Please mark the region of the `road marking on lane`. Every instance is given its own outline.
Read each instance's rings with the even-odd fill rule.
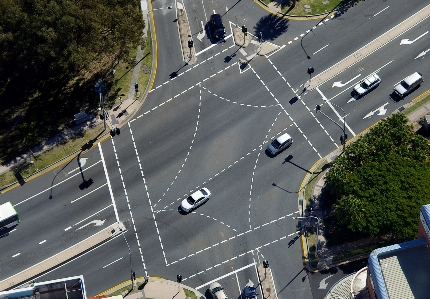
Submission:
[[[71,201],[71,203],[73,203],[81,199],[94,192],[102,188],[103,187],[104,187],[108,184],[106,183],[102,185],[87,193],[82,196],[81,196],[76,199]]]
[[[202,185],[196,186],[193,190],[201,189],[200,188],[208,183],[213,180],[224,172],[229,169],[242,160],[243,160],[248,156],[254,152],[258,150],[263,146],[269,142],[270,141],[264,141],[263,143],[252,150],[228,166],[217,173],[206,181],[201,184]],[[183,197],[187,197],[187,194],[184,194],[182,198],[178,198],[170,203],[169,205],[165,206],[162,210],[166,210],[172,205],[183,199]],[[285,132],[288,128],[285,128],[281,133]],[[273,136],[269,139],[271,140],[277,136]],[[281,111],[278,115],[279,117],[279,114],[283,112]],[[293,127],[293,124],[289,125]],[[274,123],[272,123],[273,127]],[[267,136],[266,134],[266,138],[267,140]],[[157,210],[160,211],[162,211],[161,210]]]
[[[319,89],[317,86],[316,89],[321,96],[322,98],[329,106],[339,119],[340,120],[343,122],[345,122],[345,126],[351,133],[355,138],[356,135],[349,126],[343,118],[344,117],[341,117],[337,111],[333,106],[331,103]]]
[[[329,44],[326,45],[315,52],[312,54],[315,55],[316,54],[325,48],[329,46]],[[322,24],[321,22],[320,24]]]
[[[37,193],[22,201],[14,205],[15,206],[17,206],[31,199],[48,191],[52,191],[54,187],[56,187],[65,182],[73,178],[78,175],[81,175],[81,173],[77,173],[73,175],[50,187],[42,191]],[[102,161],[98,161],[85,169],[86,170],[91,168],[101,162]]]
[[[131,126],[131,122],[128,122],[128,124],[130,132],[132,139],[133,145],[141,174],[142,180],[143,182],[150,207],[157,233],[162,251],[163,255],[166,264],[167,266],[167,261],[161,237],[155,215],[151,199],[143,170],[143,169],[139,154],[134,137],[134,135]],[[139,248],[146,277],[148,276],[146,268],[146,265],[144,261],[142,252],[139,240],[138,239],[138,244]],[[135,224],[133,219],[133,225],[135,228]],[[135,231],[136,237],[138,237],[137,235],[137,231]],[[131,210],[130,208],[130,212],[131,214]]]
[[[198,56],[203,53],[216,46],[228,39],[232,37],[232,34],[229,35],[224,38],[224,39],[217,42],[196,53],[196,56]],[[214,55],[215,56],[219,55],[219,53]]]
[[[350,83],[362,75],[360,74],[358,74],[358,75],[351,79],[345,83],[342,83],[342,81],[339,81],[333,82],[332,88],[335,87],[342,87],[349,84]]]
[[[251,220],[251,211],[252,195],[253,183],[254,181],[255,171],[257,167],[258,161],[262,150],[262,146],[260,146],[260,150],[257,155],[257,157],[254,164],[253,172],[252,172],[250,188],[249,193],[249,227],[250,231],[252,229]]]
[[[229,238],[207,247],[194,253],[188,255],[166,265],[169,266],[194,256],[200,253],[208,250],[215,247],[239,237],[250,233],[263,227],[267,225],[272,224],[280,220],[285,219],[288,217],[290,217],[294,214],[298,214],[299,212],[300,211],[296,211],[287,215],[285,215],[276,219],[254,228],[240,233]],[[294,233],[287,235],[290,236],[295,234],[299,232],[294,232]],[[246,254],[245,252],[244,254],[238,256],[240,256]]]
[[[105,220],[94,220],[76,229],[76,231],[86,227],[87,226],[92,225],[90,224],[94,224],[94,226],[102,226],[104,224]]]
[[[276,243],[280,241],[284,240],[293,235],[299,233],[299,231],[296,232],[285,236],[267,243],[263,245],[259,246],[254,249],[248,251],[233,257],[229,259],[224,261],[216,266],[210,267],[188,277],[183,279],[183,281],[192,278],[205,272],[212,269],[243,256],[249,254],[253,254],[253,252],[258,250],[262,248]],[[195,288],[197,289],[206,286],[207,284]],[[251,266],[255,265],[251,264]]]
[[[102,149],[101,147],[101,143],[98,143],[98,146],[104,171],[111,199],[114,210],[115,216],[118,224],[120,222],[116,206],[115,201],[113,194],[112,189],[110,182],[109,176],[105,162]],[[111,138],[112,140],[114,139],[112,138]]]
[[[218,281],[222,279],[230,276],[248,268],[256,265],[255,261],[254,263],[249,264],[238,269],[228,273],[214,280],[208,282],[195,288],[197,290],[198,290],[207,286],[214,282]],[[191,278],[190,276],[189,278]],[[239,289],[240,291],[240,288]]]
[[[22,253],[18,253],[14,255],[11,257],[16,257],[20,255]]]
[[[381,13],[390,7],[388,5],[387,7],[383,9],[377,13],[372,16],[374,17]]]
[[[362,118],[364,119],[369,118],[367,117],[373,116],[375,112],[379,111],[380,112],[376,115],[385,115],[387,111],[388,110],[384,107],[390,103],[386,102],[385,104],[374,110],[370,112]]]
[[[218,95],[207,88],[202,86],[202,90],[203,89],[212,95],[226,101],[231,103],[246,107],[261,108],[268,108],[277,106],[277,104],[271,105],[252,105],[241,103],[236,102],[223,97]]]
[[[174,183],[183,169],[190,155],[199,127],[199,122],[201,114],[202,100],[202,90],[200,87],[199,94],[199,98],[198,111],[197,115],[196,124],[194,132],[188,151],[182,164],[175,177],[172,181],[170,185],[172,187]],[[165,197],[166,193],[168,193],[170,189],[170,187],[168,187],[166,191],[165,191],[160,199],[155,203],[153,207],[155,208],[160,201]]]
[[[39,246],[40,245],[46,242],[46,240],[42,240],[44,241],[39,242]]]
[[[424,33],[413,40],[411,41],[408,39],[402,39],[400,43],[400,45],[405,44],[411,44],[418,40],[422,37],[426,35],[426,33],[427,35],[429,31],[428,31]]]
[[[148,275],[145,262],[143,255],[139,237],[137,231],[129,199],[128,193],[127,191],[125,182],[123,177],[121,168],[114,140],[114,138],[111,138],[112,146],[114,151],[115,157],[117,163],[118,169],[124,192],[128,208],[132,222],[133,228],[139,251],[142,263],[145,273],[145,277],[148,276]],[[134,146],[136,152],[137,154],[137,150],[135,144],[134,136],[130,126],[130,123],[128,123],[131,137],[132,137],[133,146]],[[130,247],[128,242],[123,232],[122,234],[127,245],[130,255]],[[138,162],[140,163],[139,157],[137,157]]]
[[[416,57],[414,58],[417,59],[423,57],[427,54],[428,51],[429,53],[430,49],[430,48],[422,52]]]
[[[88,158],[80,158],[78,163],[80,164],[80,167],[74,169],[68,172],[68,174],[70,174],[75,171],[82,169],[83,166],[85,165]]]
[[[152,111],[153,111],[176,98],[180,96],[182,94],[178,94],[176,95],[162,103],[154,107],[133,119],[129,122],[132,122],[149,113]],[[210,76],[210,77],[198,82],[194,85],[187,89],[187,92],[195,87],[202,85],[201,84],[201,83],[214,76]],[[222,70],[223,72],[236,65],[237,64],[232,64],[226,67]],[[221,71],[220,71],[215,74],[217,74],[221,73]]]
[[[104,266],[103,265],[103,269],[119,261],[123,259],[123,257],[120,258]]]
[[[311,147],[317,154],[321,159],[322,157],[320,154],[312,144],[310,141],[291,116],[288,112],[279,101],[272,93],[264,82],[252,67],[253,66],[249,65],[252,70],[256,76],[260,81],[262,84],[269,92],[273,98],[278,104],[282,109],[286,115],[287,115],[298,130],[300,132]],[[283,79],[286,83],[287,82],[286,80],[279,71],[277,71]],[[269,58],[268,59],[268,60],[272,65],[273,67],[273,64]]]

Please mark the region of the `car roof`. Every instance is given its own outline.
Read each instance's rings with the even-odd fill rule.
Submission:
[[[405,78],[404,81],[409,85],[413,84],[415,82],[421,78],[422,76],[417,72],[414,73]]]
[[[287,140],[291,138],[291,136],[287,133],[286,133],[282,135],[275,139],[280,143],[284,143]]]
[[[369,81],[371,83],[375,82],[380,80],[379,76],[375,73],[373,73],[371,74],[365,78],[365,81]]]

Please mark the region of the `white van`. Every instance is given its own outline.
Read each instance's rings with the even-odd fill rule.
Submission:
[[[404,79],[398,84],[394,87],[394,91],[398,96],[403,97],[405,96],[412,91],[419,85],[423,82],[423,79],[421,73],[417,72],[415,72]]]

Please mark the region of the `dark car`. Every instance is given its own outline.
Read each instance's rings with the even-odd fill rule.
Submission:
[[[212,39],[217,41],[225,38],[225,28],[222,22],[221,16],[218,14],[212,14],[210,18],[209,25]]]
[[[244,289],[242,295],[242,299],[257,299],[257,295],[256,288],[252,286],[247,285]]]

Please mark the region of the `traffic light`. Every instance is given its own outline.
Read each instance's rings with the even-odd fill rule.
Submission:
[[[182,279],[182,276],[178,274],[177,277],[177,282],[180,283],[181,283]]]
[[[116,135],[120,135],[120,128],[116,127],[115,130]]]
[[[307,71],[308,73],[309,74],[315,73],[314,72],[314,68],[313,67],[309,67]]]
[[[193,47],[193,42],[194,41],[190,40],[188,42],[188,47],[191,48]]]
[[[242,27],[242,31],[245,35],[246,37],[247,33],[247,28],[244,24]]]

